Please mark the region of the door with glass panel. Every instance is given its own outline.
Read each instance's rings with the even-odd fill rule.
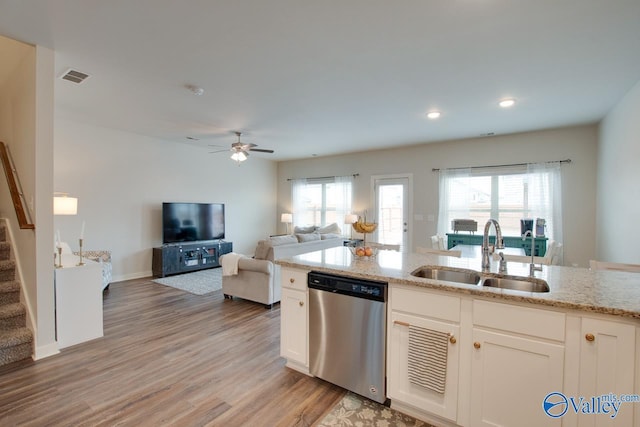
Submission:
[[[373,189],[375,201],[375,221],[378,222],[378,226],[375,237],[377,242],[383,244],[399,245],[403,251],[410,247],[410,234],[408,217],[410,205],[410,176],[393,176],[391,177],[373,177]]]

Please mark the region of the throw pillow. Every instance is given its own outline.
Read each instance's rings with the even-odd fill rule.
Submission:
[[[296,235],[298,242],[302,243],[304,242],[320,240],[320,235],[316,233],[307,233],[305,234],[296,234]]]
[[[296,226],[294,228],[294,234],[304,234],[311,233],[315,232],[317,227],[312,225],[313,226],[308,226],[304,227]]]
[[[255,259],[259,259],[261,260],[265,259],[268,253],[269,247],[270,247],[265,240],[260,240],[257,245],[254,256]]]
[[[277,246],[287,244],[298,243],[298,239],[295,236],[291,235],[286,235],[282,236],[274,236],[269,238],[269,243],[270,241],[271,246]]]
[[[341,234],[341,230],[337,223],[333,223],[322,227],[319,227],[317,230],[318,233],[323,234],[331,233],[336,234]]]

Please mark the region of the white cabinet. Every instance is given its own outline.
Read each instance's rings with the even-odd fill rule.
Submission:
[[[459,330],[460,302],[459,298],[439,295],[419,290],[411,290],[394,287],[391,290],[391,316],[389,326],[388,358],[387,393],[395,408],[410,413],[417,411],[425,411],[454,422],[457,417],[459,350]],[[414,383],[409,378],[409,326],[447,333],[449,337],[446,365],[446,376],[444,394]]]
[[[287,359],[287,366],[308,374],[308,308],[307,271],[281,268],[281,283],[282,287],[281,304],[281,356]]]
[[[587,399],[612,393],[617,396],[621,394],[634,394],[636,331],[633,325],[598,319],[583,317],[581,325],[579,390],[579,395]],[[634,407],[640,403],[622,403],[615,419],[605,415],[578,414],[578,426],[633,426]]]
[[[472,346],[470,408],[470,426],[524,426],[561,426],[561,419],[548,417],[541,408],[546,394],[562,390],[564,365],[564,339],[565,319],[562,313],[483,301],[474,301],[472,343],[464,343]]]
[[[564,352],[563,346],[507,334],[474,329],[473,335],[472,380],[470,401],[471,415],[471,426],[529,426],[533,427],[561,425],[561,421],[547,416],[542,410],[543,399],[549,393],[563,389],[563,374]]]
[[[76,266],[80,258],[73,255],[63,255],[62,260],[63,268],[55,269],[55,299],[56,321],[56,337],[59,348],[64,348],[103,336],[103,314],[102,279],[102,267],[99,263],[84,259],[84,266]]]

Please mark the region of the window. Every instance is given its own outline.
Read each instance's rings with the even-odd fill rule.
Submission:
[[[488,219],[492,218],[499,221],[504,236],[520,236],[520,218],[545,218],[547,228],[545,234],[551,240],[562,241],[561,188],[560,164],[555,163],[512,167],[447,170],[440,171],[440,203],[438,223],[438,233],[443,235],[451,231],[451,219],[472,219],[478,221],[478,228],[480,233]]]
[[[352,176],[346,177],[335,177],[319,179],[308,179],[292,180],[293,226],[322,226],[337,222],[345,234],[344,217],[351,211],[352,197]]]

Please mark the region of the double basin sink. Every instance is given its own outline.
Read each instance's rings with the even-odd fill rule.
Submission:
[[[425,266],[417,269],[410,274],[414,276],[424,278],[478,286],[506,289],[528,292],[549,292],[549,287],[547,282],[541,279],[530,277],[513,276],[496,274],[485,275],[472,270],[458,268],[431,266]]]

